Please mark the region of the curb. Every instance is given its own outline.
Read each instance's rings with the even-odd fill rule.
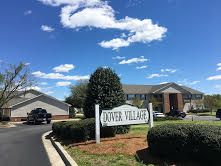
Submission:
[[[60,156],[66,166],[78,166],[77,164],[72,158],[66,151],[59,142],[55,141],[51,135],[52,133],[52,131],[51,131],[47,132],[47,133],[54,148],[55,148],[57,152]]]

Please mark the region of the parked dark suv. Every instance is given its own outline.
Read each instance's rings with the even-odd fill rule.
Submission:
[[[182,111],[178,110],[172,110],[168,113],[166,113],[167,116],[180,117],[184,118],[186,115],[186,113]]]
[[[46,121],[48,125],[50,123],[52,118],[52,114],[50,113],[46,113],[48,112],[44,109],[40,108],[37,108],[33,110],[29,113],[27,113],[28,117],[27,115],[27,123],[33,122],[33,124],[37,124],[42,122],[45,121]]]
[[[221,109],[218,109],[216,113],[216,118],[220,118],[221,121]]]

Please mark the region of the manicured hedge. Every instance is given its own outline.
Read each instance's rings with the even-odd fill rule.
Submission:
[[[130,130],[130,125],[125,125],[123,126],[116,126],[116,134],[125,134],[129,132]]]
[[[53,123],[52,129],[54,134],[59,137],[63,139],[71,139],[75,142],[79,142],[86,141],[90,139],[94,139],[95,137],[95,119],[93,118],[89,118],[91,119],[86,119],[78,121],[69,121],[65,122],[65,121]],[[125,133],[129,132],[130,127],[122,127],[118,126],[120,127],[101,127],[100,131],[101,135],[101,137],[113,137],[117,134],[115,133]]]
[[[189,110],[186,112],[191,113],[206,113],[211,111],[207,109],[197,109],[195,110]]]
[[[154,117],[153,120],[156,121],[161,121],[174,120],[184,120],[180,117],[179,117],[165,116],[167,117],[162,117],[158,118]]]
[[[192,158],[190,157],[196,158],[205,159],[211,162],[216,162],[220,161],[221,151],[221,127],[217,126],[208,125],[190,124],[168,124],[164,125],[160,125],[153,128],[149,130],[147,137],[148,145],[151,153],[164,157],[181,158],[181,159]]]

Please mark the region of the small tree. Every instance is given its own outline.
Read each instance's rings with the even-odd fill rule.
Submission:
[[[159,106],[161,103],[162,102],[158,102],[157,99],[158,98],[152,97],[151,100],[152,105],[154,110],[155,110],[155,108]]]
[[[139,98],[135,97],[132,101],[132,105],[137,106],[139,108],[143,107],[142,106],[142,102]]]
[[[24,90],[29,87],[33,84],[33,80],[31,78],[28,66],[24,63],[21,62],[19,65],[11,65],[7,68],[6,68],[4,72],[0,72],[0,108],[7,105],[10,100],[16,95],[17,95],[20,90]]]
[[[65,99],[65,102],[71,105],[73,106],[71,107],[79,108],[83,108],[84,106],[87,93],[88,81],[80,81],[75,84],[77,85],[71,86],[69,87],[71,91],[71,95]]]
[[[216,103],[217,105],[215,98],[214,97],[209,95],[205,95],[204,98],[204,103],[205,107],[210,109],[211,111],[211,115],[212,113],[212,111],[215,107],[216,109]]]
[[[95,117],[95,106],[96,102],[98,102],[101,110],[105,108],[111,108],[125,103],[125,99],[123,90],[122,89],[122,84],[120,83],[120,79],[116,73],[110,68],[105,68],[99,67],[91,76],[89,80],[87,93],[87,97],[85,101],[84,112],[85,117],[88,118]]]

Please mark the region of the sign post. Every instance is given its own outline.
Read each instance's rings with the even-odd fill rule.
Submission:
[[[149,128],[152,128],[154,126],[153,121],[153,110],[152,103],[149,103],[149,111],[150,115],[149,124]]]
[[[99,110],[99,106],[97,103],[95,106],[95,125],[96,139],[96,143],[99,144],[100,142],[100,117]]]

